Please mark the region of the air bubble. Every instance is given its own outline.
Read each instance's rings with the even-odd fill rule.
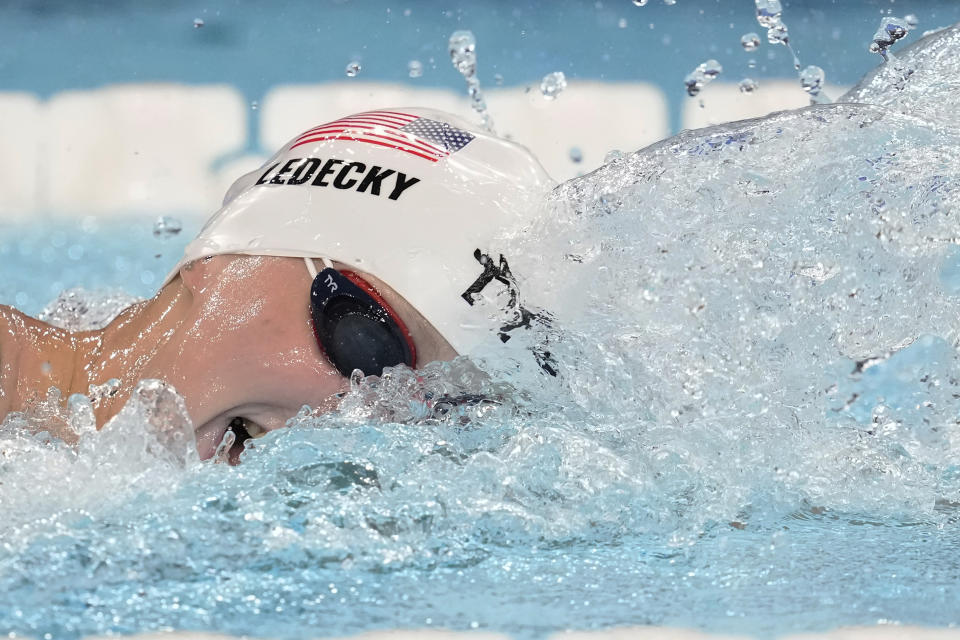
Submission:
[[[634,5],[640,7],[646,6],[648,2],[648,0],[632,0]]]
[[[408,76],[411,78],[418,78],[422,76],[423,72],[423,67],[422,63],[418,60],[410,60],[407,65],[408,71]]]
[[[252,102],[251,100],[250,106],[251,110],[255,111],[259,109],[259,104],[257,100],[253,100]]]
[[[502,75],[498,73],[493,76],[494,81],[497,86],[499,86],[503,85],[504,79]]]
[[[621,17],[618,22],[618,27],[622,29],[626,28],[628,25],[626,18]]]
[[[675,5],[677,0],[664,0],[664,4],[670,6],[671,6]]]
[[[758,87],[758,83],[754,79],[750,78],[745,78],[740,81],[738,87],[741,93],[753,93]]]
[[[583,155],[582,150],[578,147],[575,146],[570,148],[569,153],[569,157],[572,162],[576,163],[580,163],[583,159]]]
[[[567,86],[565,75],[562,71],[558,71],[547,74],[542,78],[540,85],[540,90],[543,96],[548,100],[554,100]]]
[[[761,45],[761,41],[757,33],[751,32],[743,35],[741,38],[741,44],[744,50],[750,52],[754,51]]]
[[[198,28],[202,28],[205,24],[204,20],[201,18],[195,18],[193,21],[193,26],[195,29]]]
[[[904,18],[905,25],[909,30],[913,30],[918,26],[919,22],[918,17],[914,14],[907,14]]]
[[[180,233],[182,229],[182,224],[179,219],[169,216],[162,216],[156,220],[153,226],[153,233],[154,237],[166,240]]]
[[[347,77],[356,77],[361,70],[361,65],[358,61],[355,60],[348,62],[345,68],[345,73]]]

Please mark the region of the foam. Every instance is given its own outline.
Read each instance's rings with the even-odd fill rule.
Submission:
[[[748,640],[750,636],[714,634],[697,630],[677,628],[670,628],[651,626],[644,626],[640,627],[626,627],[595,631],[577,631],[556,633],[550,636],[550,640]]]
[[[945,629],[892,625],[871,626],[843,628],[824,632],[796,634],[780,636],[781,640],[960,640],[960,629]],[[716,634],[695,630],[659,627],[627,627],[596,631],[569,631],[551,635],[549,640],[737,640],[749,638],[751,636]],[[336,639],[369,640],[455,640],[461,638],[467,640],[506,640],[510,636],[484,632],[460,632],[430,629],[415,630],[391,630],[368,632]],[[235,637],[230,635],[196,632],[176,632],[172,633],[148,633],[125,637],[129,640],[219,640]],[[118,636],[89,636],[84,640],[104,640]]]
[[[888,625],[880,625],[878,626],[869,626],[844,628],[822,633],[807,633],[784,636],[779,640],[954,640],[960,637],[960,629],[941,629],[912,626]]]
[[[874,68],[847,94],[839,99],[846,102],[862,102],[879,105],[902,113],[909,114],[950,127],[956,127],[957,105],[960,94],[960,80],[956,73],[956,53],[960,40],[960,24],[930,33],[895,55],[890,61]]]

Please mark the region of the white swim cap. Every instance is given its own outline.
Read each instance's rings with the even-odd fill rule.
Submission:
[[[171,281],[185,264],[210,255],[235,254],[326,258],[348,264],[387,283],[419,311],[460,354],[466,353],[503,323],[491,305],[502,304],[504,287],[513,280],[495,242],[497,237],[530,221],[542,196],[554,183],[527,148],[478,130],[451,114],[420,108],[396,108],[355,114],[314,128],[293,139],[259,169],[241,177],[228,189],[222,208],[210,218],[165,282]]]

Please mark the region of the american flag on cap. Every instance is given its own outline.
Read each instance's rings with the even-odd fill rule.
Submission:
[[[306,144],[329,140],[346,140],[388,147],[431,161],[436,162],[465,147],[475,137],[468,132],[441,121],[394,111],[370,111],[349,116],[311,129],[295,139],[290,149]]]

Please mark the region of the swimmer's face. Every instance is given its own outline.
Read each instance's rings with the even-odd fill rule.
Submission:
[[[232,422],[236,434],[240,419],[251,436],[281,427],[306,404],[323,412],[335,408],[338,394],[348,389],[349,384],[317,346],[309,311],[309,294],[312,281],[302,259],[253,256],[219,256],[195,263],[180,274],[192,296],[191,317],[186,318],[184,337],[165,377],[184,396],[196,429],[199,452],[204,459],[212,456]],[[418,354],[418,363],[452,359],[457,353],[412,307],[382,282],[365,275],[409,328]],[[243,446],[237,441],[230,454],[235,462]]]

